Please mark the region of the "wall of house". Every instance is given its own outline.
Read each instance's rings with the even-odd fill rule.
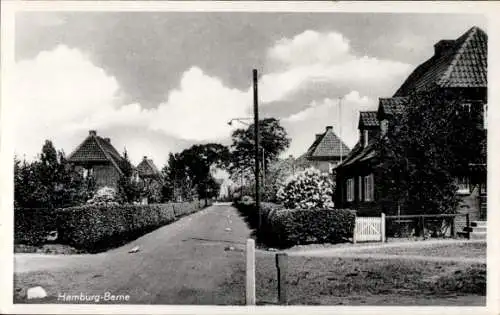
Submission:
[[[327,161],[321,160],[309,160],[309,166],[311,166],[325,173],[329,173],[332,166],[334,166],[338,164],[340,160],[340,158],[335,158]]]
[[[97,165],[93,167],[94,171],[94,176],[96,180],[96,186],[99,187],[107,186],[110,187],[117,188],[120,175],[118,171],[114,166],[110,165]]]
[[[368,165],[356,165],[356,168],[345,169],[340,173],[335,174],[336,178],[336,192],[335,199],[336,207],[356,210],[358,216],[379,216],[382,211],[376,201],[378,199],[376,187],[377,183],[377,174],[373,172],[372,168]],[[364,190],[364,177],[370,174],[373,174],[374,196],[374,201],[365,201]],[[347,178],[354,178],[354,198],[351,202],[347,200]],[[359,177],[361,177],[362,183],[360,187]],[[360,189],[362,193],[360,194]]]
[[[83,174],[84,167],[87,169],[92,168],[93,176],[96,182],[96,187],[97,189],[105,186],[109,187],[118,188],[118,182],[120,175],[116,168],[110,164],[100,164],[98,165],[85,165],[87,166],[79,165],[75,166],[75,170],[81,174]]]

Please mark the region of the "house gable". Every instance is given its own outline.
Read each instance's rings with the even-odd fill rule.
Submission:
[[[464,34],[455,40],[442,40],[435,44],[435,53],[431,58],[417,67],[397,91],[394,96],[406,96],[413,92],[428,91],[437,87],[444,88],[487,88],[487,35],[484,31],[477,27],[473,27]]]
[[[115,167],[119,174],[123,173],[122,169],[124,166],[124,161],[116,149],[111,144],[109,138],[98,137],[96,131],[90,130],[87,138],[69,155],[68,160],[69,162],[82,165],[91,164],[111,163]]]
[[[322,134],[317,134],[314,142],[308,150],[306,154],[306,159],[333,159],[347,156],[350,150],[345,144],[342,140],[340,140],[334,132],[332,126],[327,126],[325,132]]]
[[[156,177],[160,175],[160,172],[154,163],[152,159],[148,159],[147,156],[144,156],[143,159],[138,165],[136,169],[140,177],[146,178],[147,177]]]

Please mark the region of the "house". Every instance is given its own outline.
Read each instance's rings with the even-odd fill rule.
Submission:
[[[346,145],[333,131],[333,126],[326,126],[324,133],[317,134],[313,143],[304,154],[297,159],[296,164],[296,171],[299,171],[311,166],[323,172],[330,173],[334,167],[347,157],[350,150]]]
[[[94,178],[97,188],[108,186],[116,189],[118,186],[118,182],[121,175],[123,175],[126,161],[118,152],[111,143],[110,138],[105,138],[98,136],[96,130],[90,130],[88,135],[84,140],[68,157],[68,161],[74,165],[76,171],[83,175],[84,179],[90,176]]]
[[[335,170],[337,183],[336,196],[336,204],[343,208],[359,209],[357,213],[364,214],[377,215],[386,210],[377,208],[375,201],[385,196],[377,196],[375,188],[377,184],[376,169],[378,155],[376,147],[377,137],[383,136],[391,130],[391,125],[394,121],[395,114],[402,113],[409,104],[409,97],[412,93],[419,92],[441,91],[446,92],[450,95],[461,95],[461,99],[466,99],[461,104],[461,110],[476,111],[482,111],[485,117],[487,106],[487,34],[478,27],[474,27],[455,40],[442,40],[434,45],[434,55],[415,69],[391,98],[379,98],[379,106],[376,112],[360,113],[359,127],[360,135],[358,142],[349,155]],[[456,174],[457,185],[463,202],[457,212],[470,213],[470,220],[481,220],[486,218],[486,164],[471,164],[466,174]],[[390,211],[394,212],[398,202],[393,201]],[[478,147],[478,155],[480,150],[486,151],[486,147]],[[486,121],[483,129],[486,134]]]
[[[137,165],[136,169],[139,183],[143,190],[143,197],[141,202],[144,204],[147,204],[151,202],[159,202],[161,198],[162,183],[161,176],[160,172],[154,163],[152,159],[150,159],[146,156],[144,156],[142,161]]]

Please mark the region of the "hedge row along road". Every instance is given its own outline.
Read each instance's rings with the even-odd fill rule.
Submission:
[[[107,291],[114,295],[130,295],[129,304],[243,304],[245,295],[244,282],[228,287],[224,284],[228,282],[237,266],[245,263],[245,241],[250,235],[250,230],[234,208],[227,205],[213,206],[156,230],[122,247],[98,254],[55,256],[32,254],[15,254],[15,289],[22,291],[27,288],[40,285],[47,291],[48,297],[36,303],[65,303],[57,300],[58,294],[75,295],[104,295]],[[139,252],[129,254],[129,249],[139,245]],[[15,301],[19,303],[27,302],[22,298]]]

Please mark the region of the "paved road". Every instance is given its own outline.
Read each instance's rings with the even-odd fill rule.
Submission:
[[[102,295],[106,292],[130,295],[130,303],[147,304],[240,304],[244,302],[244,283],[227,286],[236,267],[243,264],[245,243],[250,234],[250,230],[234,208],[227,205],[216,205],[159,229],[138,239],[127,245],[104,253],[91,255],[53,256],[46,255],[18,254],[15,259],[15,277],[16,287],[25,287],[40,285],[46,289],[49,295],[46,302],[58,302],[57,297],[62,294],[71,295],[82,293],[88,295]],[[141,251],[132,254],[127,251],[138,245]],[[229,246],[233,246],[234,250],[225,250]]]

